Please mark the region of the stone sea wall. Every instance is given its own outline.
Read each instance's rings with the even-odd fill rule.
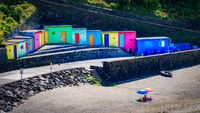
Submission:
[[[0,48],[0,63],[3,62],[4,62],[8,59],[7,58],[6,48]]]
[[[8,71],[15,70],[22,68],[26,68],[35,67],[41,66],[50,65],[50,62],[54,63],[52,64],[59,63],[63,63],[77,61],[87,60],[92,59],[107,58],[122,57],[131,56],[131,55],[120,49],[116,48],[110,48],[106,49],[100,48],[101,49],[93,50],[80,51],[61,53],[63,54],[57,54],[43,55],[35,57],[31,57],[15,60],[13,60],[5,62],[0,62],[0,72],[4,72]]]
[[[162,70],[172,70],[182,68],[200,64],[200,49],[196,50],[193,50],[181,52],[167,54],[150,56],[139,57],[126,60],[117,61],[105,62],[103,64],[103,68],[104,74],[102,74],[102,78],[105,80],[106,80],[111,83],[116,82],[122,81],[130,79],[137,78],[143,76],[151,75],[156,74],[160,74],[158,73]]]

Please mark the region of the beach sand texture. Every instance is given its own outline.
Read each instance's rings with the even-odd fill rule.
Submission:
[[[96,86],[88,85],[88,84],[77,87],[67,87],[59,88],[49,91],[43,92],[37,95],[32,97],[23,104],[18,107],[13,109],[12,113],[200,113],[200,65],[173,71],[173,78],[167,78],[160,76],[155,76],[134,80],[110,87]],[[150,103],[138,103],[133,100],[143,97],[135,93],[137,89],[142,89],[148,87],[153,88],[154,92],[147,95],[153,97],[153,101]]]

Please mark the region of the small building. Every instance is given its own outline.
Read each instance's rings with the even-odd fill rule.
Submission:
[[[30,53],[34,52],[34,38],[30,36],[15,36],[14,39],[21,39],[29,41],[28,42],[28,51],[26,52]]]
[[[68,43],[72,43],[72,26],[70,25],[56,25],[52,26],[45,26],[44,29],[49,33],[45,33],[49,35],[45,35],[48,37],[48,44],[53,44]]]
[[[86,43],[86,38],[87,40],[86,36],[86,33],[87,29],[85,28],[73,28],[72,31],[72,44],[73,44],[85,45]]]
[[[101,39],[102,41],[101,36],[101,30],[87,30],[87,36],[86,45],[89,46],[101,46],[102,42]]]
[[[24,36],[32,36],[34,39],[34,51],[35,51],[43,46],[40,44],[42,43],[41,40],[42,42],[41,35],[41,30],[23,30],[25,31],[21,31],[20,34]]]
[[[102,32],[102,45],[106,47],[118,47],[118,31],[110,31],[106,32]]]
[[[28,52],[28,41],[26,40],[14,39],[10,39],[12,40],[7,40],[8,44],[9,42],[12,43],[16,43],[17,45],[17,58],[19,58],[27,55],[28,54],[27,50]]]
[[[136,53],[139,55],[151,55],[156,54],[167,53],[169,52],[169,48],[171,41],[171,39],[167,37],[137,37],[136,40]]]
[[[135,52],[136,46],[136,32],[134,31],[119,31],[118,34],[119,32],[118,37],[118,47],[120,48],[124,48],[127,52],[131,52],[131,53]]]
[[[6,48],[7,54],[7,59],[9,60],[13,59],[17,59],[18,58],[17,55],[17,50],[18,46],[16,42],[12,43],[14,42],[4,42],[0,44],[0,46]]]

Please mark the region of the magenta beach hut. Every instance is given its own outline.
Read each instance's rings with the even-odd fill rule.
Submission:
[[[41,30],[23,30],[25,31],[21,31],[21,35],[26,36],[30,36],[34,37],[34,50],[36,50],[42,47],[41,42],[41,38],[40,40],[41,36],[40,33],[41,35]]]
[[[136,32],[134,31],[119,31],[118,40],[118,47],[120,48],[124,48],[127,52],[131,52],[131,53],[135,52],[136,46]]]

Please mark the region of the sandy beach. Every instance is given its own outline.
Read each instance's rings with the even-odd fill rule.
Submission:
[[[94,86],[86,84],[78,87],[65,87],[59,88],[41,93],[32,97],[23,104],[13,109],[12,113],[199,113],[200,111],[200,65],[198,65],[193,67],[180,69],[178,70],[172,71],[173,75],[173,78],[168,78],[157,75],[146,78],[137,79],[117,85],[109,87],[98,86]],[[137,89],[147,88],[148,87],[152,88],[155,91],[147,95],[153,97],[153,101],[148,103],[138,103],[134,101],[142,96],[135,93]]]

